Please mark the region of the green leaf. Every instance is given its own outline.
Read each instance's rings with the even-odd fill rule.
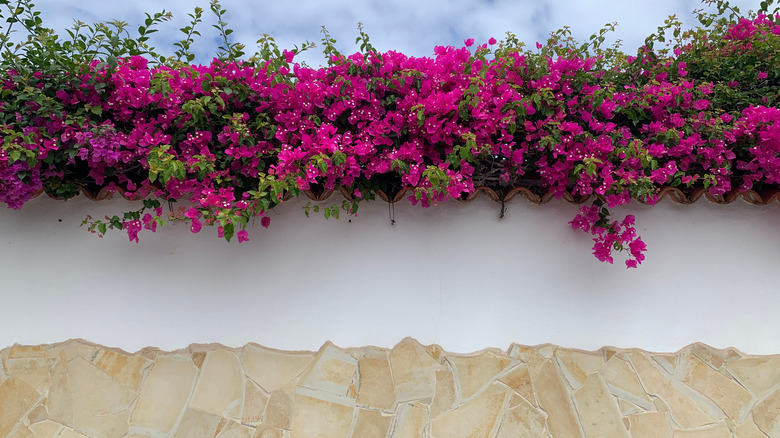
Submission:
[[[99,223],[97,228],[98,228],[99,233],[104,235],[107,231],[107,225],[108,224],[100,222],[102,223]]]
[[[227,242],[230,242],[234,234],[234,224],[232,223],[226,223],[223,228],[224,230],[224,237]]]

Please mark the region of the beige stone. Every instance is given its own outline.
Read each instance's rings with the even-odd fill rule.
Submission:
[[[347,352],[336,347],[330,343],[326,343],[319,351],[314,361],[301,377],[299,385],[312,389],[318,390],[349,398],[355,398],[355,384],[357,368],[357,360]]]
[[[267,348],[254,344],[248,344],[242,349],[241,361],[245,374],[263,388],[268,394],[284,387],[303,372],[314,361],[314,355],[310,352],[284,352]]]
[[[545,421],[545,415],[522,397],[515,395],[512,400],[517,400],[516,404],[507,410],[501,423],[496,438],[539,438],[544,429]]]
[[[14,430],[7,438],[37,438],[29,429],[29,428],[25,426],[20,424]]]
[[[423,438],[425,426],[430,422],[427,406],[417,402],[407,403],[399,405],[395,417],[395,421],[392,426],[391,433],[389,438]]]
[[[624,417],[628,415],[640,413],[646,411],[638,406],[621,398],[617,398],[619,410]]]
[[[463,356],[448,355],[448,360],[452,365],[459,391],[460,400],[464,401],[469,399],[490,384],[512,364],[512,360],[505,356],[499,355],[492,351],[485,351],[477,355]]]
[[[41,397],[33,388],[23,381],[12,376],[5,379],[0,385],[0,437],[9,436],[15,425],[27,411],[35,405]]]
[[[373,410],[359,409],[354,429],[350,438],[386,438],[392,417]]]
[[[536,349],[532,347],[516,344],[511,344],[508,355],[511,358],[517,359],[523,362],[528,362],[531,355],[536,353]]]
[[[137,394],[113,379],[109,375],[78,356],[66,364],[68,383],[68,389],[72,397],[73,409],[73,429],[81,431],[88,435],[110,438],[118,438],[128,433],[128,418],[130,414],[130,406],[137,399]]]
[[[673,417],[681,427],[688,429],[694,428],[713,423],[713,419],[704,413],[703,409],[694,402],[684,393],[667,377],[643,354],[636,351],[625,353],[647,392],[660,398],[669,409]]]
[[[63,362],[57,362],[51,373],[51,384],[46,405],[48,413],[48,418],[67,426],[73,426],[73,400],[72,395],[69,389],[67,370]]]
[[[215,438],[253,438],[255,431],[253,428],[243,425],[235,421],[229,421],[220,431]]]
[[[571,400],[565,387],[554,361],[548,359],[539,369],[538,374],[532,376],[534,380],[534,386],[540,406],[548,414],[547,425],[551,435],[555,438],[571,438],[584,436]]]
[[[759,429],[753,420],[752,416],[748,416],[748,418],[741,424],[736,427],[736,436],[739,438],[767,438],[767,435]]]
[[[198,370],[188,358],[177,356],[159,356],[142,385],[138,401],[130,419],[131,431],[141,432],[147,430],[162,434],[169,434],[184,410],[193,388]]]
[[[50,372],[52,368],[56,363],[58,359],[34,357],[32,358],[22,358],[8,359],[6,367],[9,375],[17,378],[23,381],[35,389],[43,395],[47,395],[50,387]]]
[[[672,438],[672,430],[668,415],[663,412],[644,412],[646,413],[633,414],[628,416],[629,426],[629,431],[632,438]]]
[[[263,423],[279,429],[290,429],[290,424],[293,408],[293,400],[284,392],[280,390],[276,390],[270,394],[269,400],[264,415]]]
[[[130,355],[111,350],[103,349],[99,349],[90,362],[120,382],[124,384],[134,391],[138,391],[143,376],[144,370],[150,366],[152,362],[150,360],[139,355]]]
[[[259,424],[255,430],[255,434],[253,438],[282,438],[289,435],[284,434],[288,431],[286,431],[262,424]]]
[[[219,423],[221,419],[219,416],[206,412],[194,409],[186,408],[173,436],[175,438],[214,437]]]
[[[42,345],[32,346],[27,346],[16,344],[11,347],[11,348],[8,354],[8,359],[23,358],[46,358],[46,347]]]
[[[756,404],[753,409],[753,418],[757,426],[765,433],[772,438],[780,437],[780,388]]]
[[[29,426],[28,428],[35,438],[87,438],[86,436],[72,429],[49,420],[46,420]]]
[[[494,436],[499,427],[499,421],[502,417],[505,404],[511,396],[511,390],[500,384],[494,383],[469,401],[431,421],[431,438],[486,438]]]
[[[667,374],[673,375],[677,366],[678,358],[677,354],[651,354],[650,356],[653,361],[664,370]]]
[[[294,410],[292,418],[291,438],[325,438],[348,437],[351,430],[354,408],[337,403],[318,399],[295,393]]]
[[[263,392],[261,388],[250,379],[245,379],[243,404],[241,412],[242,423],[250,425],[255,427],[262,422],[263,415],[268,401],[268,396]]]
[[[358,377],[357,402],[359,405],[381,410],[390,411],[394,410],[396,397],[389,361],[386,354],[381,357],[369,357],[358,359]]]
[[[555,355],[557,361],[564,376],[572,387],[576,389],[583,385],[589,375],[598,372],[604,363],[603,355],[599,353],[588,353],[577,351],[562,349],[557,349]]]
[[[536,398],[534,392],[532,381],[528,367],[526,364],[520,364],[508,370],[504,375],[502,375],[498,380],[510,387],[532,404],[536,405]]]
[[[733,438],[733,435],[727,426],[721,422],[717,424],[711,425],[695,429],[679,430],[674,430],[673,438]]]
[[[727,363],[725,367],[729,373],[733,376],[756,397],[760,398],[777,386],[780,382],[780,355],[773,356],[745,358]]]
[[[440,364],[426,352],[424,348],[416,341],[410,338],[406,338],[393,348],[390,354],[390,361],[398,402],[417,400],[431,400],[435,392],[435,372],[440,369]]]
[[[32,409],[27,416],[28,422],[30,424],[34,424],[41,421],[48,419],[48,412],[45,405],[41,404]]]
[[[243,390],[243,375],[238,358],[232,353],[223,348],[219,348],[208,352],[199,374],[194,393],[190,402],[190,407],[212,413],[216,415],[236,418],[240,417],[241,398]]]
[[[436,381],[435,386],[435,394],[432,401],[430,409],[430,414],[431,418],[435,418],[443,413],[452,409],[455,405],[457,400],[456,396],[454,376],[451,371],[444,370],[440,371],[435,371],[435,377]]]
[[[616,396],[626,400],[646,410],[652,410],[654,407],[652,400],[648,397],[634,372],[626,362],[620,359],[618,355],[613,355],[605,364],[599,372],[607,383],[611,393]]]
[[[695,355],[701,360],[714,369],[720,369],[728,355],[725,351],[715,349],[707,345],[699,343],[697,343],[690,346],[690,352]]]
[[[592,373],[586,379],[582,385],[574,394],[574,400],[582,428],[587,438],[630,438],[623,423],[617,403],[610,393],[605,382],[598,374]]]
[[[684,370],[682,381],[710,399],[716,403],[731,420],[736,421],[742,417],[743,409],[745,409],[752,398],[748,392],[739,384],[716,371],[696,356],[685,354],[681,360]]]

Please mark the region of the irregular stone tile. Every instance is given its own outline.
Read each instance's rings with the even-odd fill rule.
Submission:
[[[103,349],[99,349],[90,362],[120,382],[124,384],[134,391],[139,389],[144,370],[152,364],[150,360],[139,355],[130,355],[111,350]]]
[[[702,343],[698,343],[691,345],[690,352],[696,356],[709,366],[717,370],[722,366],[726,355],[721,350],[717,350]]]
[[[733,435],[727,426],[721,422],[717,424],[695,429],[681,430],[675,430],[673,436],[675,438],[733,438]]]
[[[214,437],[216,433],[218,425],[221,419],[219,416],[206,412],[190,408],[186,408],[172,438]]]
[[[263,423],[276,428],[289,430],[293,407],[292,405],[293,401],[286,393],[280,390],[276,390],[270,394],[270,395],[264,415]]]
[[[526,399],[526,400],[535,405],[536,403],[536,399],[530,374],[527,364],[519,364],[509,370],[503,375],[498,380],[511,388]]]
[[[426,352],[424,348],[416,341],[410,338],[406,338],[393,348],[390,354],[390,361],[398,402],[417,400],[431,400],[435,392],[435,372],[440,368],[440,364]]]
[[[41,397],[33,388],[23,381],[12,376],[5,379],[0,385],[0,436],[4,437],[10,435],[14,426],[21,417],[36,404]]]
[[[358,377],[357,402],[359,405],[381,410],[392,411],[395,407],[396,396],[389,362],[386,353],[383,353],[377,357],[366,357],[358,360]]]
[[[283,431],[280,429],[275,428],[263,424],[259,424],[255,430],[255,434],[253,438],[282,438],[290,435],[286,434],[290,431]]]
[[[315,355],[310,352],[284,352],[267,348],[254,344],[248,344],[242,349],[241,361],[245,374],[263,388],[267,393],[271,393],[286,386],[291,381],[298,376],[313,362]]]
[[[452,371],[442,370],[444,371],[435,371],[435,377],[436,381],[435,386],[435,393],[430,408],[430,417],[435,418],[452,409],[456,403],[455,383]]]
[[[674,375],[677,364],[678,358],[677,354],[652,354],[650,356],[654,362],[655,362],[665,371],[669,374]]]
[[[356,423],[352,433],[351,438],[386,438],[390,423],[393,417],[374,410],[359,409],[358,411]]]
[[[652,364],[648,358],[641,353],[636,351],[626,352],[626,354],[642,384],[648,393],[659,397],[669,409],[672,415],[681,426],[688,429],[702,426],[714,422],[712,418],[705,414],[702,408],[696,404],[657,368]]]
[[[241,422],[255,427],[262,422],[263,415],[269,398],[262,390],[259,386],[249,379],[246,379],[244,392],[243,405],[241,411]]]
[[[357,369],[357,360],[347,352],[336,347],[330,343],[326,343],[319,351],[315,360],[304,373],[301,378],[299,385],[313,389],[320,390],[339,395],[354,398],[355,394],[354,386]]]
[[[187,358],[179,356],[160,356],[152,367],[142,385],[140,395],[130,419],[131,432],[148,430],[161,434],[169,434],[184,409],[192,391],[198,371],[191,361]]]
[[[195,391],[190,402],[190,407],[212,413],[216,415],[234,418],[239,418],[243,383],[243,375],[238,358],[234,354],[222,348],[210,351],[207,355],[203,364],[195,387]]]
[[[605,382],[598,374],[592,373],[586,379],[582,385],[574,394],[574,400],[582,428],[587,438],[629,438],[628,434],[621,417],[617,403],[610,393]]]
[[[652,401],[645,392],[645,391],[634,372],[628,364],[617,356],[612,356],[605,364],[599,372],[607,383],[611,393],[616,396],[626,400],[641,407],[646,410],[651,410],[655,408]]]
[[[255,431],[253,428],[243,425],[235,421],[229,421],[221,431],[217,434],[215,438],[253,438]]]
[[[604,347],[601,349],[603,356],[603,358],[605,362],[610,360],[613,355],[617,354],[617,350],[615,348],[609,347]]]
[[[447,360],[452,364],[457,383],[456,387],[459,391],[461,401],[468,400],[491,383],[512,364],[512,360],[505,356],[499,355],[492,351],[485,351],[477,355],[461,356],[450,355]]]
[[[506,411],[503,419],[500,424],[496,438],[539,438],[544,429],[545,423],[545,415],[537,409],[522,397],[514,396],[512,400],[518,400],[516,404]]]
[[[503,413],[503,408],[511,394],[511,390],[500,384],[494,383],[476,396],[456,409],[442,414],[431,422],[431,438],[488,438],[495,434],[499,426],[499,420]]]
[[[48,418],[67,426],[73,426],[73,399],[69,389],[67,370],[63,362],[58,361],[52,370],[51,375],[51,384],[46,405],[48,413]]]
[[[780,437],[780,389],[778,389],[755,405],[752,410],[753,414],[753,418],[757,426],[771,438]]]
[[[348,437],[352,424],[354,408],[330,401],[322,400],[296,393],[294,403],[294,410],[292,418],[291,438],[321,438]]]
[[[34,424],[41,421],[48,419],[48,412],[45,405],[41,404],[32,409],[27,417],[29,424]]]
[[[756,397],[760,398],[780,383],[780,355],[750,358],[745,358],[726,363],[725,369],[732,375],[746,388]]]
[[[29,428],[25,426],[20,424],[7,438],[37,438],[29,429]]]
[[[45,346],[40,345],[36,346],[26,346],[15,344],[11,348],[8,354],[8,359],[23,358],[46,358],[46,350]]]
[[[196,367],[200,369],[205,359],[208,352],[206,351],[191,351],[191,356],[193,363]]]
[[[414,403],[407,403],[399,405],[395,417],[395,421],[392,427],[392,431],[389,438],[420,438],[424,436],[424,431],[425,427],[429,422],[429,413],[427,406],[415,401]]]
[[[443,364],[445,357],[445,353],[439,345],[434,344],[426,347],[426,352],[437,361],[441,364]]]
[[[550,344],[542,344],[544,345],[537,346],[536,349],[537,353],[541,355],[544,359],[551,359],[553,356],[555,352],[556,347],[554,345]]]
[[[739,438],[769,438],[766,434],[760,430],[753,420],[752,416],[748,416],[748,418],[741,424],[736,427],[736,436]]]
[[[588,353],[570,350],[557,349],[555,355],[561,370],[571,386],[576,389],[583,385],[588,375],[598,372],[604,363],[603,355],[599,353]]]
[[[638,406],[621,398],[617,398],[618,405],[621,415],[625,416],[644,412],[645,410]]]
[[[81,431],[88,435],[110,438],[118,438],[128,433],[128,418],[130,414],[130,407],[138,395],[113,379],[101,370],[77,356],[66,365],[69,391],[72,397],[73,409],[73,429]]]
[[[706,396],[716,403],[730,419],[735,421],[742,417],[742,413],[752,398],[748,392],[739,384],[716,371],[694,355],[685,354],[681,359],[683,368],[681,381]]]
[[[49,420],[46,420],[29,426],[28,429],[32,433],[35,438],[86,438],[86,436],[67,427]]]
[[[580,427],[574,407],[562,380],[553,361],[546,361],[539,369],[539,373],[533,376],[534,386],[540,406],[548,414],[547,425],[552,435],[556,438],[565,438],[584,437],[583,432]]]
[[[633,414],[628,416],[629,426],[629,430],[632,438],[672,438],[672,429],[670,420],[666,413],[660,412],[644,412],[646,413]]]
[[[531,355],[536,353],[536,350],[532,347],[515,344],[511,344],[507,355],[511,358],[517,359],[523,362],[528,362]]]
[[[8,359],[6,366],[6,370],[9,375],[20,379],[35,389],[44,396],[48,393],[50,386],[50,372],[52,368],[56,363],[57,359],[33,357],[35,358],[24,358]]]

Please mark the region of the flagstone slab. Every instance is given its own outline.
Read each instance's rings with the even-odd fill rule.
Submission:
[[[160,356],[152,367],[141,388],[140,395],[130,419],[131,430],[136,433],[151,431],[162,434],[169,434],[181,416],[189,400],[194,386],[198,371],[197,367],[188,358],[180,356]]]

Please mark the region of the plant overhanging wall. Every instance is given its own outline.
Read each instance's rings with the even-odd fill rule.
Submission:
[[[210,65],[193,65],[192,45],[204,20],[202,8],[195,9],[173,56],[164,57],[148,45],[149,35],[171,15],[164,12],[148,16],[132,37],[122,21],[85,25],[77,22],[64,39],[45,27],[29,0],[0,0],[2,68],[0,200],[15,210],[42,191],[64,200],[84,192],[116,191],[144,201],[142,209],[119,216],[84,220],[93,233],[122,228],[133,241],[144,228],[153,231],[170,219],[187,221],[195,233],[205,224],[215,226],[220,237],[247,241],[247,223],[256,216],[264,227],[270,226],[269,210],[290,196],[340,189],[347,199],[341,204],[323,208],[325,216],[356,212],[360,201],[410,192],[411,201],[426,207],[451,198],[468,198],[480,187],[490,188],[501,199],[518,186],[556,196],[593,197],[569,224],[594,235],[594,256],[611,264],[613,251],[627,250],[626,266],[635,268],[644,258],[645,245],[635,231],[633,215],[613,221],[607,209],[635,200],[654,205],[662,188],[672,186],[686,193],[704,189],[714,198],[777,189],[780,182],[780,17],[770,1],[761,2],[761,12],[744,15],[725,1],[705,0],[714,12],[697,12],[701,26],[687,31],[671,16],[633,57],[603,44],[608,27],[581,44],[573,40],[567,27],[552,34],[546,43],[527,50],[510,32],[504,40],[477,45],[469,38],[462,47],[435,47],[433,57],[414,58],[397,52],[377,52],[359,26],[360,52],[347,56],[339,52],[327,30],[321,42],[327,65],[315,69],[295,62],[295,56],[313,45],[282,51],[268,35],[258,41],[258,52],[251,56],[230,39],[223,8],[215,0],[211,5],[223,43]],[[163,216],[162,202],[188,201],[185,206]],[[15,30],[28,35],[22,43],[14,41]]]

